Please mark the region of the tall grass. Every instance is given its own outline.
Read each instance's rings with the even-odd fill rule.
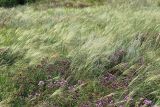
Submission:
[[[8,9],[0,8],[0,53],[2,53],[0,57],[0,62],[4,61],[3,53],[3,49],[10,49],[15,57],[15,52],[22,53],[23,57],[16,57],[14,64],[4,64],[0,65],[0,81],[1,85],[0,100],[5,102],[5,104],[11,100],[11,105],[17,107],[23,105],[31,104],[32,100],[27,98],[23,99],[18,96],[13,102],[15,94],[20,90],[15,83],[12,82],[13,77],[20,78],[27,75],[27,79],[24,83],[32,87],[30,91],[35,88],[36,90],[38,86],[33,86],[28,83],[29,80],[34,81],[40,81],[40,79],[48,79],[42,75],[44,75],[38,68],[37,72],[41,72],[38,74],[33,71],[36,70],[33,66],[39,64],[43,58],[48,57],[52,64],[52,59],[68,58],[72,61],[69,70],[69,81],[73,84],[79,80],[84,80],[88,85],[85,87],[80,88],[79,92],[81,96],[76,104],[70,97],[72,96],[64,89],[58,88],[57,90],[47,91],[43,92],[44,96],[40,98],[38,102],[33,102],[36,104],[47,103],[49,102],[59,104],[59,106],[77,106],[83,103],[83,100],[89,101],[88,95],[95,93],[100,93],[99,96],[95,95],[92,102],[111,93],[116,93],[116,102],[120,102],[125,91],[128,91],[128,95],[132,96],[137,103],[140,97],[150,99],[155,104],[159,104],[160,98],[159,99],[160,93],[159,91],[160,87],[160,79],[159,75],[160,65],[160,24],[160,15],[159,8],[154,3],[150,6],[146,5],[135,8],[132,1],[131,5],[119,4],[119,6],[106,5],[100,6],[88,7],[83,9],[75,8],[67,8],[63,7],[59,8],[48,8],[43,10],[30,6],[20,6]],[[118,72],[117,78],[120,79],[133,73],[132,78],[128,85],[127,89],[109,89],[99,86],[100,78],[107,72],[113,72],[111,71]],[[118,51],[122,50],[126,53],[121,61],[117,63],[115,59]],[[55,95],[59,95],[63,94],[64,98],[58,97]],[[29,67],[34,68],[31,70],[25,69]],[[122,67],[123,63],[127,65],[127,67]],[[8,58],[12,57],[9,52]],[[53,78],[58,75],[54,74]],[[28,90],[31,88],[26,86]],[[35,75],[29,75],[33,73]],[[38,80],[38,75],[40,76]]]

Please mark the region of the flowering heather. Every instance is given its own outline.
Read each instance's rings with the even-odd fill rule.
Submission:
[[[124,99],[127,101],[130,101],[134,99],[130,96],[128,94],[127,97],[126,95]]]
[[[101,84],[105,86],[109,85],[114,82],[115,82],[116,78],[117,77],[109,73],[107,73],[107,74],[103,76],[101,80]]]
[[[143,102],[144,104],[149,106],[150,105],[152,104],[152,101],[147,99],[146,98]]]
[[[107,105],[107,101],[103,99],[99,99],[101,100],[96,101],[96,107],[105,107]]]
[[[111,94],[108,95],[101,98],[95,102],[96,107],[104,107],[114,105],[115,102],[113,96],[115,95],[111,93]]]
[[[114,89],[125,88],[127,88],[128,85],[130,81],[131,80],[127,78],[123,79],[116,79],[118,78],[114,75],[110,73],[108,73],[102,77],[100,81],[100,82],[102,85],[102,86]]]

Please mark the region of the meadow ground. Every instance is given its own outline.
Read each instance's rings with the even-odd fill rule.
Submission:
[[[0,8],[0,106],[8,107],[81,107],[142,107],[140,106],[149,107],[156,105],[160,105],[160,8],[158,2],[152,3],[147,2],[141,3],[134,3],[113,3],[102,5],[97,5],[84,8],[80,8],[76,5],[72,7],[57,7],[53,8],[52,5],[45,4],[45,8],[42,4],[37,4],[7,8]]]

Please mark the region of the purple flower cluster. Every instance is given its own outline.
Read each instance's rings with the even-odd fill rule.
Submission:
[[[142,98],[140,98],[140,99],[137,106],[140,107],[151,107],[152,105],[152,101],[148,99]],[[127,97],[126,95],[124,99],[126,102],[130,101],[128,102],[132,103],[133,99],[131,96],[127,95]],[[124,105],[123,104],[123,106],[124,106]]]
[[[116,76],[112,74],[108,73],[102,77],[101,82],[102,86],[115,89],[118,88],[118,84],[116,80]]]
[[[108,95],[104,97],[103,97],[100,99],[96,101],[96,107],[105,107],[110,105],[114,105],[114,103],[113,94],[109,94],[111,95]]]
[[[107,73],[107,74],[103,76],[101,80],[101,84],[104,86],[108,86],[111,85],[112,82],[116,80],[116,76],[113,75],[109,73]]]
[[[107,105],[107,101],[105,99],[101,99],[97,101],[96,102],[96,107],[105,107]]]
[[[127,101],[130,101],[134,99],[130,96],[128,94],[127,97],[126,95],[124,99]]]
[[[147,99],[146,99],[142,102],[146,105],[151,105],[152,103],[152,101]]]
[[[128,88],[127,87],[129,83],[130,79],[127,78],[127,77],[123,79],[117,79],[116,76],[110,73],[108,73],[102,77],[100,81],[100,82],[102,85],[102,86],[114,89],[124,88]]]
[[[145,107],[143,106],[148,107],[152,107],[153,105],[152,101],[148,99],[144,98],[140,98],[138,105],[138,107]]]

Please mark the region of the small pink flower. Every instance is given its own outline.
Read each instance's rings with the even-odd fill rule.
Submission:
[[[127,100],[125,101],[132,100],[134,99],[128,95],[127,96],[126,95],[124,99]]]
[[[107,102],[103,99],[99,99],[101,100],[96,101],[96,107],[105,107],[105,106]]]
[[[142,102],[146,105],[151,105],[152,103],[152,101],[147,99],[146,99]]]

